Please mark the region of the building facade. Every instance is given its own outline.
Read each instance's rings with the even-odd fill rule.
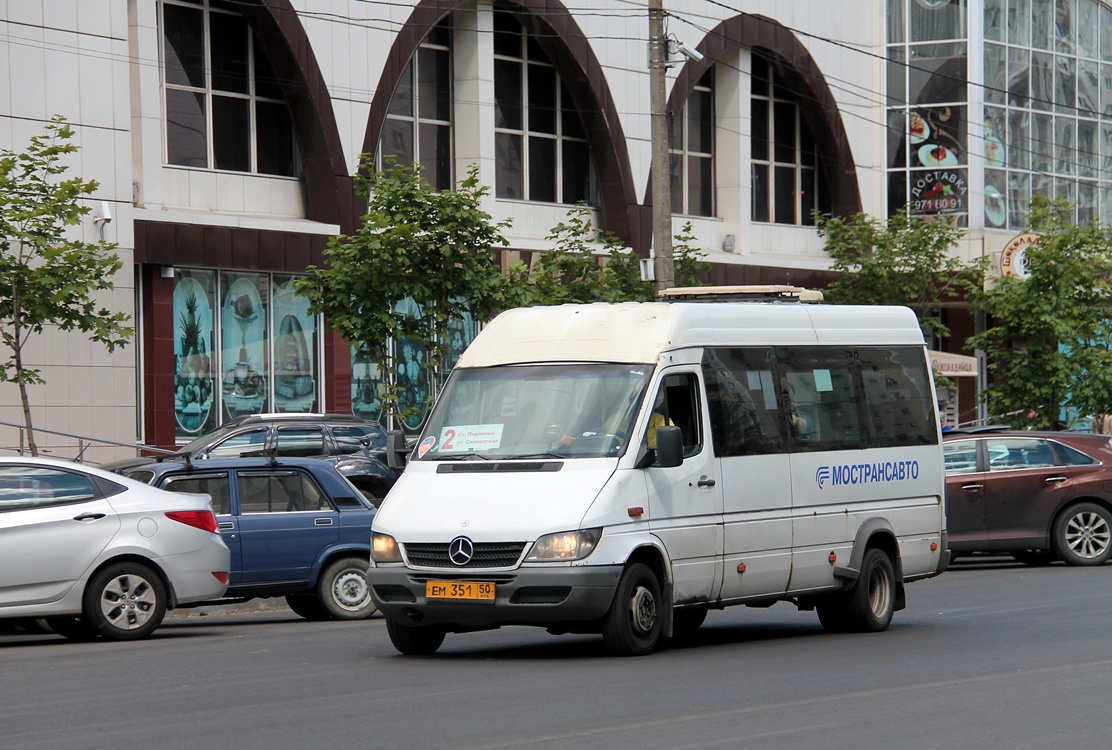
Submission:
[[[170,447],[239,414],[263,411],[350,411],[375,417],[375,386],[382,376],[307,311],[288,283],[321,257],[329,236],[353,231],[362,212],[352,179],[364,152],[377,163],[418,162],[432,185],[447,189],[473,166],[490,192],[483,207],[497,220],[510,219],[505,262],[549,248],[548,234],[577,202],[591,206],[595,223],[647,257],[651,250],[651,136],[646,3],[605,0],[585,5],[546,0],[62,0],[0,3],[0,147],[20,151],[52,115],[63,114],[76,129],[74,174],[100,182],[81,234],[114,241],[125,264],[109,303],[134,317],[135,345],[110,354],[77,335],[48,331],[26,355],[48,382],[31,390],[36,423],[50,430]],[[831,276],[810,212],[887,214],[902,209],[960,224],[968,235],[955,252],[967,258],[998,253],[1024,227],[1026,202],[1035,191],[1077,200],[1079,219],[1112,218],[1112,7],[1099,0],[731,0],[666,0],[666,33],[674,53],[668,71],[672,204],[676,231],[690,221],[697,246],[713,265],[710,282],[821,285]],[[421,399],[423,352],[412,342],[397,342],[405,363],[395,377]],[[975,379],[963,365],[950,419],[971,418]],[[968,315],[953,313],[951,340],[936,345],[957,354],[973,326]],[[18,392],[0,384],[0,420],[21,422]],[[106,460],[127,449],[98,448],[90,460]],[[67,438],[38,438],[64,455]],[[455,344],[463,347],[473,327],[464,321]]]

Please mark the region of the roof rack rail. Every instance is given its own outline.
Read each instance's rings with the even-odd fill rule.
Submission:
[[[660,297],[665,300],[719,301],[725,300],[738,301],[771,301],[818,302],[824,301],[822,291],[787,285],[749,285],[747,286],[721,286],[681,287],[664,290],[660,293]]]

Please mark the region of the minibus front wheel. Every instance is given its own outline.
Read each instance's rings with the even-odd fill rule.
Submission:
[[[649,654],[654,650],[660,637],[662,624],[661,615],[662,599],[659,581],[650,568],[642,563],[633,563],[626,568],[619,582],[613,603],[603,622],[602,633],[606,647],[613,655],[636,656]]]
[[[881,549],[874,548],[866,551],[857,580],[849,590],[829,595],[819,600],[816,605],[820,621],[826,631],[831,633],[854,632],[880,632],[888,628],[895,610],[897,589],[893,564],[888,555]]]
[[[429,655],[435,653],[443,643],[446,633],[444,628],[436,626],[408,626],[400,624],[388,619],[386,623],[389,637],[395,648],[401,653],[407,655]]]

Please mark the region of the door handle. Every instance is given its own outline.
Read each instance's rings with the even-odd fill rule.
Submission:
[[[1053,476],[1045,479],[1045,483],[1050,484],[1055,484],[1067,481],[1067,477],[1063,476]]]
[[[233,530],[235,526],[233,522],[221,522],[217,524],[218,530]]]
[[[332,518],[314,518],[314,525],[319,526],[332,526]]]
[[[714,479],[711,479],[704,475],[698,480],[697,485],[700,487],[711,487],[715,486],[716,482]]]
[[[106,514],[101,513],[87,512],[74,517],[74,520],[85,522],[86,521],[93,521],[98,520],[105,517]]]
[[[968,492],[974,492],[983,489],[984,485],[982,484],[967,484],[962,486],[962,490]]]

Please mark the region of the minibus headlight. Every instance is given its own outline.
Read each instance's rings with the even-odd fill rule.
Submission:
[[[402,561],[400,550],[396,541],[392,536],[375,532],[372,535],[372,549],[371,558],[374,563],[397,563]]]
[[[555,533],[543,536],[535,542],[528,556],[525,561],[568,561],[582,559],[588,556],[594,549],[601,535],[601,529],[581,530]]]

